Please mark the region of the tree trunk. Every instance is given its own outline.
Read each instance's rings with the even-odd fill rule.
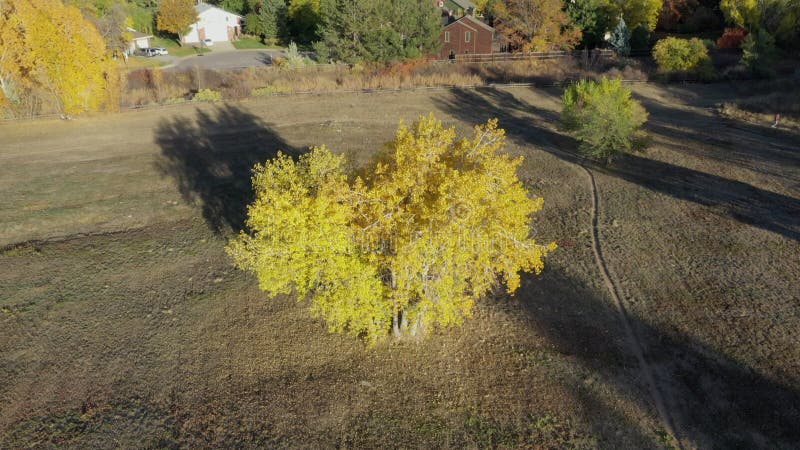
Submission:
[[[420,334],[424,333],[423,327],[423,323],[425,314],[424,308],[418,315],[415,321],[410,330],[410,336],[416,336],[418,332]]]
[[[392,322],[392,326],[393,336],[396,338],[400,338],[402,335],[400,329],[400,321],[399,317],[400,315],[400,311],[398,311],[393,315]]]

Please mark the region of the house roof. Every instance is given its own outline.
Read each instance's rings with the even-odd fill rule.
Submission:
[[[132,34],[133,39],[152,38],[154,36],[152,35],[140,32],[132,28],[128,27],[127,26],[127,30]]]
[[[194,6],[195,9],[198,15],[210,10],[215,9],[219,10],[224,12],[241,18],[242,16],[231,12],[210,4],[201,2]]]
[[[475,29],[476,26],[484,29],[493,33],[495,29],[488,25],[472,16],[467,15],[449,24],[445,28],[449,27],[457,23],[460,23],[469,27]]]

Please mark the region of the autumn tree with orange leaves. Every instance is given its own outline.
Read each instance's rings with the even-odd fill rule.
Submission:
[[[495,2],[491,8],[496,20],[495,25],[497,30],[505,36],[513,50],[528,52],[538,51],[571,50],[581,40],[581,31],[573,26],[561,0],[507,0],[500,2]]]

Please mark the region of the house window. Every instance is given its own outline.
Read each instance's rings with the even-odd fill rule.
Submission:
[[[445,31],[444,34],[444,41],[445,43],[449,43],[450,41],[450,31]]]
[[[471,31],[466,31],[465,34],[465,42],[468,43],[471,41]]]

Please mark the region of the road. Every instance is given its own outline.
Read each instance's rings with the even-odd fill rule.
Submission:
[[[204,69],[230,69],[246,67],[256,67],[260,66],[271,65],[274,58],[283,55],[282,50],[273,50],[258,49],[252,50],[214,51],[210,53],[188,56],[177,60],[164,68],[169,69],[180,70],[191,69],[197,67]]]

